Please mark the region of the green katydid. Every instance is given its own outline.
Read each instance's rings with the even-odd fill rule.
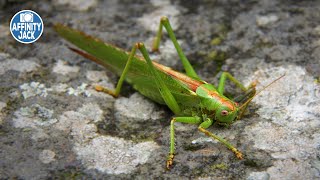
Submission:
[[[181,73],[151,60],[147,51],[143,43],[136,43],[133,47],[131,52],[127,52],[121,49],[105,43],[97,39],[78,31],[59,24],[55,26],[55,29],[61,36],[75,45],[84,51],[73,48],[70,49],[83,56],[105,67],[119,75],[120,77],[115,90],[110,90],[100,86],[96,86],[96,90],[105,92],[115,97],[119,95],[124,80],[133,85],[133,87],[143,95],[158,103],[167,105],[175,114],[170,123],[170,149],[166,164],[168,169],[172,166],[175,153],[174,123],[178,122],[182,123],[199,124],[198,130],[208,136],[219,141],[223,144],[235,154],[237,158],[242,159],[243,154],[226,140],[208,131],[207,128],[216,123],[228,125],[232,123],[237,119],[240,119],[247,106],[256,95],[274,82],[281,78],[282,76],[274,81],[257,93],[255,89],[255,83],[251,83],[247,88],[229,73],[223,72],[219,81],[218,88],[200,79],[183,52],[177,41],[167,17],[162,17],[160,21],[158,32],[153,45],[153,50],[157,52],[162,35],[162,28],[164,27],[173,43],[183,64],[186,74]],[[246,93],[238,99],[232,100],[223,95],[225,84],[227,78],[236,84],[235,85]],[[137,49],[141,51],[143,57],[135,55]]]

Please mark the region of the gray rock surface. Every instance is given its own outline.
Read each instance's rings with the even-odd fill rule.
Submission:
[[[1,2],[0,43],[0,179],[72,179],[156,179],[303,179],[320,179],[320,171],[320,41],[320,1],[302,1],[292,2],[271,0],[251,1],[159,1],[153,0],[144,2],[83,0],[33,1],[24,2],[12,0]],[[222,144],[199,133],[196,125],[188,125],[176,123],[176,155],[173,168],[169,172],[164,167],[169,148],[169,126],[172,115],[168,108],[159,105],[145,98],[125,83],[119,99],[94,91],[94,85],[98,84],[114,89],[118,78],[107,70],[75,54],[67,49],[66,43],[51,29],[54,23],[64,23],[129,51],[134,42],[144,41],[149,49],[158,27],[159,18],[164,15],[168,16],[185,53],[201,77],[206,81],[216,84],[221,71],[228,71],[247,85],[254,80],[258,81],[257,89],[261,89],[266,85],[282,75],[287,75],[255,97],[244,117],[229,127],[212,126],[208,130],[225,138],[237,147],[244,155],[244,160],[239,160]],[[45,26],[43,35],[37,42],[27,45],[16,42],[11,36],[8,25],[11,18],[20,9],[32,9],[42,16]],[[175,69],[182,70],[182,66],[169,39],[165,34],[160,47],[160,54],[151,54],[152,58]],[[232,96],[242,93],[228,82],[225,90]]]

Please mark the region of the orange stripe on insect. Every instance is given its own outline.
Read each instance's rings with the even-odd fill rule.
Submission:
[[[157,68],[171,76],[176,78],[176,80],[178,80],[182,82],[188,86],[191,90],[195,92],[197,88],[203,84],[205,83],[200,81],[199,81],[192,78],[182,73],[175,71],[170,68],[155,62],[152,63],[157,67]]]
[[[204,87],[205,92],[206,90],[208,94],[209,95],[213,98],[220,102],[222,105],[227,107],[232,111],[236,110],[235,109],[235,106],[234,105],[231,101],[223,97],[221,97],[221,95],[216,91],[209,90],[205,88]]]

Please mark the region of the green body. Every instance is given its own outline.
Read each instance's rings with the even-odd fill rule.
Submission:
[[[179,73],[167,67],[151,61],[148,52],[142,43],[136,43],[133,47],[130,53],[94,38],[76,30],[60,25],[56,25],[55,29],[60,35],[83,51],[81,51],[71,48],[75,52],[96,62],[107,68],[120,76],[116,91],[106,90],[107,93],[117,97],[119,93],[124,79],[143,95],[158,103],[167,105],[176,115],[171,121],[170,130],[170,152],[167,161],[167,169],[172,165],[175,149],[174,144],[174,123],[177,122],[193,124],[199,124],[199,131],[221,142],[234,152],[239,159],[242,159],[242,154],[228,142],[222,138],[206,130],[209,127],[215,122],[226,124],[231,124],[244,109],[251,100],[255,93],[254,86],[246,89],[243,85],[227,72],[223,72],[217,88],[201,80],[198,76],[182,51],[180,46],[177,41],[167,18],[163,17],[160,22],[158,33],[153,46],[154,50],[158,49],[162,33],[162,28],[165,27],[174,45],[186,71],[186,74]],[[248,92],[242,97],[250,99],[241,106],[223,95],[225,80],[228,78],[243,90]],[[143,58],[134,54],[137,48],[141,51]]]
[[[84,34],[79,31],[59,25],[56,29],[59,34],[67,40],[89,54],[97,58],[100,61],[96,63],[98,63],[120,76],[121,75],[126,64],[129,56],[129,52],[111,45],[105,43],[100,40]],[[134,56],[133,62],[130,67],[128,73],[125,80],[135,88],[138,91],[143,95],[160,104],[165,104],[165,103],[157,87],[156,82],[152,76],[151,71],[148,67],[147,63],[142,59],[144,58],[138,56]],[[157,70],[161,77],[172,93],[183,110],[188,109],[192,107],[198,108],[200,104],[199,102],[200,100],[198,96],[193,92],[181,81],[172,77],[164,72],[157,69]]]
[[[120,76],[121,75],[129,57],[129,52],[119,48],[103,42],[100,40],[87,35],[81,32],[64,26],[57,25],[56,30],[61,36],[87,53],[95,57],[97,63],[107,68]],[[224,105],[212,97],[205,94],[205,92],[201,93],[201,90],[196,91],[192,91],[184,81],[171,76],[165,72],[156,68],[157,71],[160,75],[166,85],[170,90],[182,110],[178,115],[182,115],[186,116],[201,113],[208,112],[208,116],[213,116],[215,110]],[[136,55],[133,58],[133,62],[129,69],[125,80],[143,95],[160,104],[166,104],[160,93],[152,75],[152,73],[146,62],[143,58]],[[210,84],[210,91],[218,93],[214,86]],[[195,78],[189,77],[202,84],[207,84],[206,82],[197,80]],[[220,94],[220,97],[224,98],[227,101],[231,102],[232,101]],[[204,111],[197,111],[201,109]]]

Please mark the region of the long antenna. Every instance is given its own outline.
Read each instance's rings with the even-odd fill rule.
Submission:
[[[282,78],[287,74],[283,74],[283,75],[272,81],[272,82],[265,86],[260,90],[252,97],[248,99],[245,103],[240,106],[239,109],[241,109],[247,105],[249,103],[250,103],[251,100],[267,88]]]

